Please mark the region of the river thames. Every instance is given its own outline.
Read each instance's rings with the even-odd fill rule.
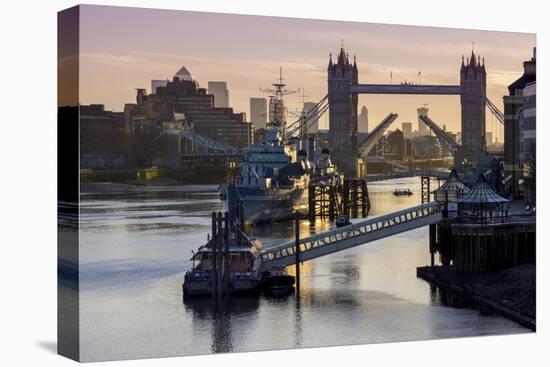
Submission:
[[[530,332],[514,322],[470,308],[416,277],[416,267],[429,264],[428,228],[424,227],[311,261],[302,265],[301,298],[298,303],[293,295],[280,299],[264,297],[234,297],[215,313],[208,299],[183,304],[181,286],[185,272],[191,268],[191,251],[204,244],[210,229],[210,212],[223,209],[215,186],[164,186],[160,187],[134,187],[127,190],[81,194],[80,261],[80,304],[81,360],[91,361],[278,349],[405,341]],[[420,183],[417,177],[368,184],[372,208],[370,215],[378,215],[420,204]],[[249,229],[249,234],[270,246],[293,238],[293,222],[284,222]],[[305,219],[300,226],[301,236],[332,228],[331,222],[318,220],[313,227]],[[391,192],[396,188],[410,188],[414,195],[394,197]]]

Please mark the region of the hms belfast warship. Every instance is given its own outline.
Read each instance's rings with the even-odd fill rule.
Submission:
[[[273,93],[270,97],[270,120],[266,126],[265,141],[248,146],[245,160],[240,164],[238,177],[234,177],[233,182],[221,187],[221,197],[226,201],[227,209],[233,217],[245,223],[259,224],[290,219],[297,214],[304,215],[308,213],[308,187],[311,179],[317,179],[321,176],[328,180],[343,180],[343,176],[338,175],[335,168],[330,161],[328,149],[324,149],[320,152],[316,152],[314,139],[302,139],[294,137],[287,140],[286,133],[286,111],[282,97],[293,92],[287,90],[282,78],[282,71],[278,82],[273,84],[274,88],[266,91]]]

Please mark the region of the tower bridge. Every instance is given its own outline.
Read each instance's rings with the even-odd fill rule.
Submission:
[[[308,114],[301,116],[299,120],[287,126],[285,133],[287,139],[299,132],[301,134],[328,110],[329,116],[329,143],[333,160],[347,177],[357,176],[357,160],[359,156],[365,157],[378,140],[397,117],[396,113],[391,113],[371,131],[365,140],[357,141],[357,111],[359,94],[420,95],[460,95],[462,144],[458,144],[442,129],[433,121],[426,116],[420,116],[420,120],[430,128],[446,150],[450,152],[458,162],[466,159],[471,163],[480,162],[487,153],[495,153],[486,151],[485,131],[486,107],[494,114],[499,122],[503,124],[503,113],[486,97],[486,72],[483,60],[472,51],[470,58],[463,60],[460,69],[460,83],[456,85],[422,85],[406,83],[396,84],[359,84],[358,79],[358,69],[355,57],[352,64],[342,47],[335,63],[330,55],[327,71],[328,92]],[[237,148],[228,146],[187,131],[181,138],[188,140],[197,146],[204,147],[203,151],[181,152],[182,158],[188,159],[219,158],[236,158],[246,154],[246,148]]]
[[[471,56],[467,59],[462,58],[459,73],[459,85],[449,85],[387,84],[359,84],[358,79],[359,71],[357,66],[356,57],[351,63],[348,55],[342,46],[334,63],[330,54],[327,70],[328,103],[329,107],[329,143],[332,148],[334,159],[338,166],[346,175],[354,175],[357,167],[357,156],[359,145],[357,141],[358,124],[357,119],[358,95],[363,94],[439,95],[460,95],[462,144],[459,150],[455,145],[447,143],[441,134],[437,134],[438,126],[432,121],[423,121],[435,132],[437,137],[444,140],[445,149],[451,149],[459,160],[467,159],[471,163],[479,162],[486,154],[486,142],[485,138],[486,122],[486,106],[502,123],[502,112],[486,97],[486,81],[487,77],[484,61],[472,51]]]

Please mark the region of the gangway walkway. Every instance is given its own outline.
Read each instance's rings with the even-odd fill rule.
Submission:
[[[320,233],[300,240],[300,262],[306,261],[364,244],[403,232],[439,222],[442,217],[440,203],[433,201],[428,203],[359,222],[343,227]],[[264,249],[260,253],[262,271],[270,270],[274,266],[288,266],[294,264],[296,259],[295,250],[295,240]]]

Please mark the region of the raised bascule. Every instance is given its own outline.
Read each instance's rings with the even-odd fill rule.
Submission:
[[[452,145],[455,162],[467,162],[473,165],[480,162],[486,154],[485,127],[485,111],[486,105],[495,115],[502,114],[486,96],[486,72],[484,61],[472,51],[471,56],[465,61],[463,56],[460,72],[460,85],[422,85],[405,83],[399,84],[359,84],[358,79],[359,73],[356,58],[351,63],[343,45],[334,63],[330,54],[327,71],[329,118],[329,141],[332,148],[334,159],[340,169],[347,175],[356,175],[357,169],[357,161],[360,145],[357,141],[357,116],[358,94],[392,94],[415,95],[455,95],[460,96],[462,145]]]

